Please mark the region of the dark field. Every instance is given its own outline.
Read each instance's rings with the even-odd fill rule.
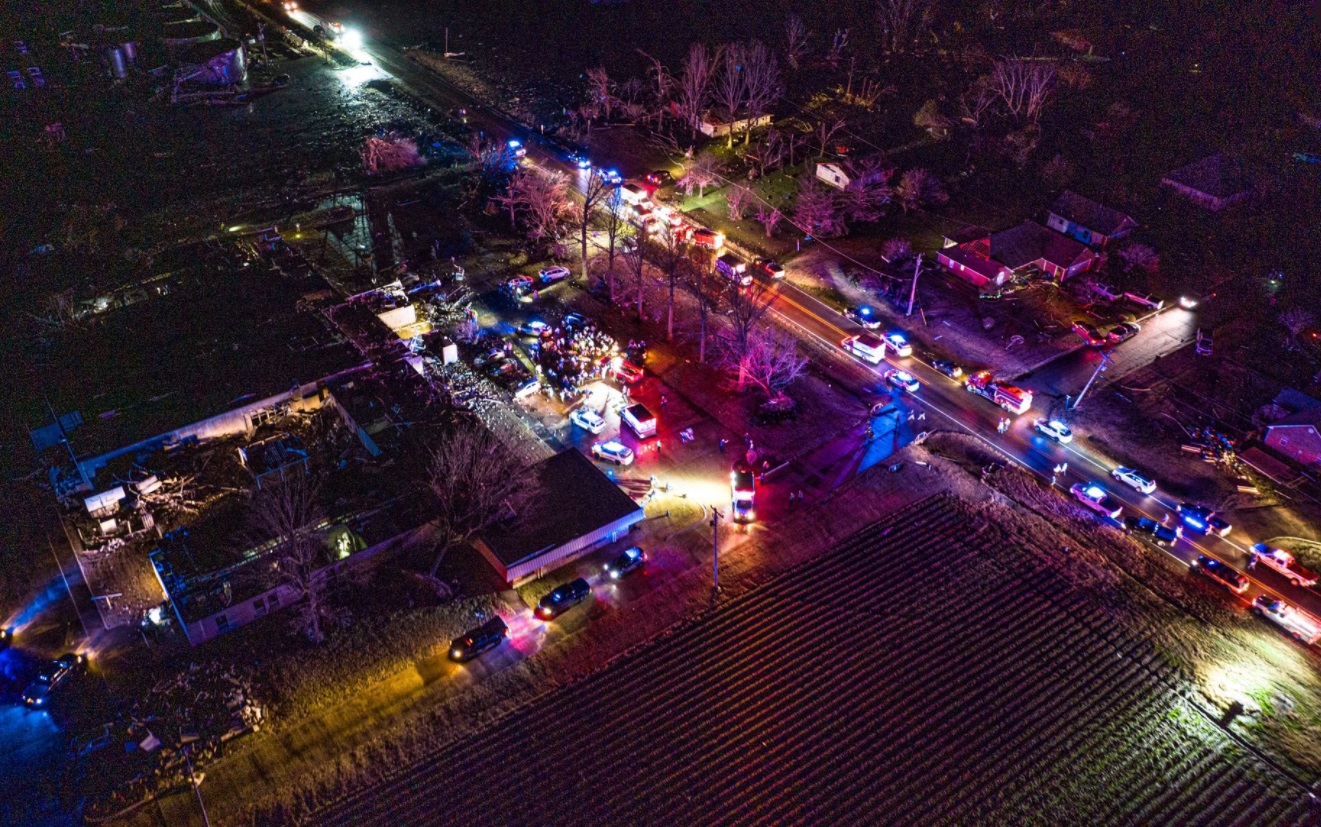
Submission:
[[[322,812],[316,823],[328,825],[440,824],[844,824],[1315,824],[1306,794],[1239,747],[1177,695],[1147,641],[1102,630],[1103,613],[1046,573],[1017,575],[1007,544],[947,501],[930,500],[862,532],[813,564],[798,568],[578,683],[557,691],[396,778]]]

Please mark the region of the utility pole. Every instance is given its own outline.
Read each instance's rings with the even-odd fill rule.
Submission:
[[[718,508],[712,507],[712,518],[709,524],[713,529],[713,593],[719,594],[721,590],[719,583],[719,521],[722,515]]]
[[[909,303],[907,308],[906,317],[911,317],[915,300],[915,296],[918,279],[921,270],[923,254],[919,254],[916,263],[911,286]]]
[[[1107,353],[1101,352],[1101,361],[1076,399],[1073,400],[1070,409],[1076,409],[1080,404],[1083,398],[1099,374],[1103,373],[1108,366],[1111,360]]]
[[[191,748],[185,748],[184,753],[192,785],[199,803],[205,827],[210,827],[209,819],[200,791],[199,783],[195,774],[191,763],[190,754]]]

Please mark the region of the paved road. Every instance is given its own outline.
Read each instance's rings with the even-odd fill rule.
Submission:
[[[1013,462],[1048,480],[1055,465],[1067,461],[1070,471],[1057,481],[1064,490],[1077,481],[1099,481],[1124,504],[1126,514],[1142,514],[1158,520],[1174,511],[1175,499],[1162,493],[1147,497],[1109,478],[1111,466],[1087,448],[1083,439],[1064,447],[1034,432],[1032,422],[1045,406],[1016,418],[1007,433],[998,435],[996,425],[1004,413],[987,400],[970,393],[959,384],[936,372],[923,358],[893,358],[874,368],[838,350],[840,339],[863,330],[824,303],[792,285],[781,281],[773,286],[773,307],[778,318],[806,339],[834,353],[835,366],[861,395],[885,393],[883,372],[897,365],[916,375],[923,388],[908,401],[924,408],[932,428],[951,428],[968,433]],[[528,147],[528,159],[542,167],[563,171],[580,184],[584,176],[528,130],[504,114],[490,110],[471,96],[407,60],[402,50],[386,43],[370,42],[364,48],[375,64],[439,108],[467,108],[470,125],[501,141],[515,136]],[[1111,381],[1196,338],[1196,314],[1175,307],[1143,322],[1141,334],[1110,351],[1115,365],[1106,371]],[[1069,354],[1019,380],[1018,384],[1045,396],[1076,395],[1096,367],[1099,356],[1096,350],[1085,349]],[[1230,538],[1192,537],[1181,540],[1171,549],[1160,551],[1186,564],[1200,554],[1211,554],[1243,571],[1253,539],[1239,533]],[[1251,574],[1252,586],[1242,599],[1249,601],[1261,592],[1270,592],[1321,616],[1321,594],[1294,586],[1273,571],[1257,569]],[[626,176],[642,171],[621,169]]]

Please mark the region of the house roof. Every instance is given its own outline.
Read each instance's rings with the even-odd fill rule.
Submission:
[[[1321,401],[1314,398],[1294,388],[1283,388],[1273,400],[1274,404],[1292,413],[1315,409],[1321,409]]]
[[[989,280],[995,280],[997,276],[1007,269],[1004,265],[977,254],[970,246],[961,245],[939,251],[940,255]]]
[[[1267,428],[1298,426],[1304,426],[1321,427],[1321,408],[1312,408],[1297,411],[1269,424]]]
[[[982,227],[972,225],[968,225],[943,236],[946,241],[952,245],[959,245],[976,240],[989,238],[990,232]]]
[[[1086,245],[1055,232],[1036,222],[1028,221],[1015,227],[992,234],[990,238],[991,257],[1015,270],[1042,259],[1056,267],[1069,268],[1079,261],[1095,256]]]
[[[1094,232],[1109,236],[1113,235],[1128,227],[1135,227],[1138,223],[1130,216],[1073,192],[1065,190],[1056,200],[1049,211],[1054,214]]]
[[[567,449],[533,466],[535,496],[531,504],[515,517],[484,532],[480,539],[494,556],[507,567],[514,565],[601,529],[642,509],[591,461],[576,449]]]
[[[1240,161],[1222,153],[1217,153],[1168,173],[1163,180],[1197,191],[1214,198],[1228,198],[1249,190],[1249,185]]]

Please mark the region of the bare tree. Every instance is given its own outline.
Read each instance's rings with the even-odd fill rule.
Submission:
[[[401,135],[395,132],[390,132],[381,137],[373,136],[368,138],[360,154],[365,170],[369,175],[399,171],[422,165],[426,162],[419,153],[415,140]]]
[[[528,174],[526,170],[518,169],[510,177],[507,186],[503,192],[492,195],[490,201],[503,211],[507,211],[511,229],[515,229],[517,225],[517,212],[523,201],[523,195],[522,191]]]
[[[991,76],[992,87],[1003,102],[1011,116],[1025,118],[1036,123],[1055,86],[1055,68],[1046,62],[1011,59],[1002,59],[996,63]]]
[[[667,283],[668,293],[667,328],[667,340],[673,341],[676,291],[683,280],[691,266],[686,245],[680,235],[666,225],[656,240],[654,250],[655,256],[654,261]]]
[[[728,214],[730,218],[736,221],[742,221],[745,216],[745,211],[755,199],[754,194],[750,188],[741,184],[735,184],[728,188],[725,193]]]
[[[912,245],[908,240],[899,238],[893,238],[887,240],[882,246],[882,258],[888,262],[892,262],[911,257],[913,252]]]
[[[761,329],[754,332],[741,364],[742,372],[752,384],[759,388],[772,400],[782,398],[787,387],[803,373],[808,364],[808,359],[800,353],[798,340],[786,331]]]
[[[790,14],[786,20],[786,60],[791,68],[797,70],[808,51],[808,42],[810,35],[802,18],[796,14]]]
[[[524,463],[519,459],[487,429],[473,422],[466,422],[441,435],[430,457],[428,484],[434,497],[435,516],[440,540],[437,556],[428,575],[433,581],[448,551],[469,542],[478,534],[507,516],[518,513],[532,496],[532,484]]]
[[[983,75],[978,77],[960,97],[961,120],[975,128],[979,126],[985,113],[991,108],[997,97],[993,82],[989,76]]]
[[[321,505],[321,478],[304,473],[299,470],[266,482],[252,497],[249,514],[251,538],[260,543],[274,543],[268,554],[271,564],[268,570],[272,578],[264,583],[294,592],[297,610],[293,622],[314,644],[324,641],[323,622],[332,620],[335,614],[329,604],[326,577],[322,570],[329,562],[326,546],[316,532],[325,515]]]
[[[827,61],[832,68],[838,68],[839,63],[847,46],[849,37],[849,30],[845,28],[836,30],[832,38],[832,44],[827,56]]]
[[[1304,308],[1296,306],[1282,312],[1278,318],[1279,323],[1287,330],[1286,344],[1290,352],[1296,349],[1303,335],[1315,322],[1315,315],[1310,311]]]
[[[903,52],[907,46],[920,36],[929,23],[932,7],[932,0],[876,0],[876,19],[880,36],[880,44],[883,51],[892,52]]]
[[[784,218],[783,213],[777,208],[768,208],[763,204],[758,206],[758,212],[756,218],[758,222],[763,224],[767,238],[772,238],[777,227]]]
[[[705,187],[715,184],[719,179],[722,167],[717,157],[709,151],[703,151],[689,164],[686,172],[679,184],[686,194],[691,195],[693,190],[697,189],[700,197],[704,197]]]
[[[723,317],[727,320],[728,328],[721,340],[723,357],[726,364],[737,370],[737,381],[736,390],[741,393],[745,388],[747,380],[747,359],[752,349],[755,333],[770,310],[771,295],[766,285],[758,280],[748,287],[732,286],[726,292],[726,311]]]
[[[754,40],[745,48],[743,56],[744,99],[753,123],[766,114],[782,95],[784,90],[777,58],[774,52],[759,40]],[[745,135],[745,145],[750,141],[751,124]]]
[[[839,198],[840,205],[847,220],[859,222],[873,222],[880,218],[891,199],[893,191],[890,182],[895,170],[894,166],[883,154],[875,153],[846,164],[849,179],[849,183]]]
[[[687,122],[694,137],[697,133],[700,120],[711,94],[712,81],[719,63],[721,54],[720,50],[713,51],[701,43],[694,43],[690,48],[678,84],[678,95],[677,99],[680,112]]]
[[[727,280],[710,266],[705,266],[701,263],[696,263],[688,269],[682,283],[682,288],[693,297],[697,305],[699,320],[699,363],[705,363],[710,315],[718,309]]]
[[[948,197],[938,177],[928,170],[919,168],[906,171],[895,189],[895,193],[905,213],[922,206],[934,206],[948,202]]]
[[[663,122],[666,108],[674,93],[677,81],[661,61],[641,49],[637,49],[638,53],[647,61],[647,69],[646,74],[651,85],[652,107],[651,113],[655,120],[655,128],[659,129]]]
[[[610,119],[618,102],[614,94],[615,84],[609,77],[604,67],[598,67],[587,71],[585,76],[588,84],[589,95],[592,103],[604,116],[606,120]]]
[[[531,174],[523,176],[518,191],[520,208],[524,217],[528,239],[535,244],[559,237],[566,221],[573,213],[567,178],[563,173],[556,171],[545,175]]]
[[[581,271],[584,284],[587,283],[589,258],[588,235],[590,224],[603,203],[612,197],[619,189],[602,175],[593,174],[588,176],[587,181],[582,191],[582,203],[576,205],[575,223],[579,232]]]
[[[475,134],[470,139],[466,147],[473,161],[473,171],[478,175],[478,188],[490,192],[497,192],[502,190],[513,172],[518,167],[517,158],[506,142],[496,141],[489,137]]]
[[[614,268],[616,256],[617,240],[628,225],[623,205],[620,189],[615,189],[604,201],[601,212],[602,216],[601,225],[607,241],[607,273],[609,297],[612,306],[615,300],[615,275]]]
[[[846,125],[844,120],[840,119],[829,121],[822,119],[814,133],[819,145],[818,157],[825,157],[829,148],[830,142],[836,134],[845,129]]]
[[[648,235],[645,227],[635,223],[631,223],[634,242],[632,249],[625,252],[624,258],[629,271],[634,278],[636,289],[636,302],[637,318],[641,322],[645,290],[645,275],[647,258],[654,254],[654,245]]]
[[[834,194],[818,183],[815,177],[807,177],[800,186],[794,211],[795,221],[799,228],[818,237],[829,238],[843,235],[847,229],[838,203]]]
[[[1137,268],[1148,273],[1154,273],[1159,269],[1160,259],[1155,249],[1148,245],[1138,242],[1132,242],[1122,247],[1118,252],[1119,257],[1123,262],[1125,273]]]
[[[720,72],[714,79],[713,96],[729,125],[727,148],[732,146],[735,125],[747,99],[747,76],[744,70],[748,49],[745,44],[735,43],[726,46]]]

